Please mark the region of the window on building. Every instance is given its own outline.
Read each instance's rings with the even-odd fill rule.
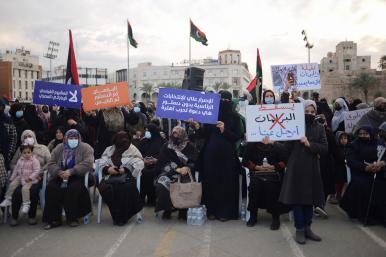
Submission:
[[[16,98],[16,91],[13,91],[13,98]]]
[[[35,82],[31,81],[31,90],[34,90],[34,83]]]
[[[29,95],[27,91],[25,94],[25,99],[28,99],[29,97]]]
[[[21,80],[19,80],[19,90],[21,90]]]
[[[362,62],[365,62],[365,58],[362,58]]]
[[[39,72],[37,70],[36,75],[36,79],[39,79]],[[64,73],[64,70],[63,71]]]
[[[333,72],[333,69],[329,69],[329,72]]]
[[[332,60],[329,60],[330,65],[332,62]]]
[[[21,99],[22,98],[22,94],[20,90],[19,92],[19,98]]]
[[[24,75],[25,73],[25,78],[27,78],[27,70],[25,70]]]
[[[18,73],[19,77],[21,77],[21,70],[19,68]]]
[[[147,76],[146,72],[143,72],[143,77],[146,77]]]
[[[351,59],[344,59],[344,62],[351,62]]]
[[[28,90],[28,83],[29,82],[25,81],[25,90]]]
[[[350,70],[350,66],[348,65],[346,65],[345,68],[345,70]]]

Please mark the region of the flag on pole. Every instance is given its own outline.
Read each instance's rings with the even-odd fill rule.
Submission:
[[[130,45],[131,45],[135,48],[137,48],[138,43],[137,42],[133,37],[133,33],[132,28],[129,22],[130,21],[127,21],[128,27],[128,39],[130,43]]]
[[[208,45],[207,42],[208,41],[204,32],[202,32],[190,19],[190,36],[196,40],[196,41],[200,42],[204,45],[206,46]]]
[[[80,85],[79,84],[79,80],[77,68],[75,55],[72,38],[72,33],[70,29],[69,32],[69,47],[67,64],[66,77],[66,84]]]
[[[248,92],[252,95],[254,105],[255,103],[259,104],[261,103],[262,91],[262,68],[260,56],[259,51],[259,49],[257,49],[257,56],[256,71],[256,75],[252,81],[249,84],[247,88]]]

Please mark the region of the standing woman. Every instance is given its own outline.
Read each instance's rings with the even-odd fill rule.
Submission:
[[[241,165],[236,152],[236,142],[244,136],[240,129],[240,119],[235,112],[232,111],[232,94],[227,91],[220,91],[221,98],[219,114],[219,120],[216,125],[208,125],[203,127],[202,130],[206,142],[200,157],[200,175],[202,180],[203,190],[203,197],[202,201],[207,207],[209,219],[217,219],[221,221],[226,221],[230,219],[238,219],[239,215],[238,211],[239,205],[239,175],[241,171]]]
[[[122,226],[126,224],[130,218],[141,210],[143,206],[136,184],[135,178],[139,176],[144,166],[144,164],[142,156],[138,149],[131,143],[131,137],[129,133],[124,131],[119,131],[114,136],[112,141],[113,145],[106,148],[102,156],[100,167],[103,173],[103,179],[98,187],[103,199],[108,206],[114,223],[114,225]]]
[[[69,226],[74,227],[79,226],[78,218],[82,217],[91,212],[91,202],[87,188],[84,185],[84,177],[86,173],[92,171],[94,159],[93,150],[88,144],[82,142],[80,134],[77,130],[73,129],[66,132],[63,142],[56,147],[51,154],[51,158],[47,166],[48,172],[50,176],[50,180],[47,186],[45,195],[46,203],[43,214],[43,221],[48,223],[44,229],[50,229],[61,225],[62,208],[64,208],[66,215],[66,219]]]
[[[315,121],[315,116],[317,112],[316,102],[310,100],[303,101],[305,114],[306,136],[297,141],[289,141],[284,143],[274,142],[267,138],[263,140],[263,144],[273,144],[274,150],[284,153],[290,154],[279,199],[280,202],[292,206],[293,210],[296,230],[295,239],[299,244],[305,244],[307,238],[316,241],[321,241],[321,238],[312,232],[311,227],[313,212],[313,206],[321,206],[324,202],[324,197],[322,180],[320,172],[319,156],[328,152],[328,145],[324,129],[322,125]]]
[[[346,101],[342,98],[338,98],[335,100],[334,107],[334,113],[331,124],[333,134],[334,133],[336,133],[338,131],[345,131],[344,119],[345,113],[349,111],[348,105],[347,105]]]

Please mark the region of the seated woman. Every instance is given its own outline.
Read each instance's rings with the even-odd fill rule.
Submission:
[[[51,153],[53,150],[58,144],[63,143],[63,140],[65,132],[65,128],[61,126],[58,126],[55,131],[55,138],[51,140],[47,147]]]
[[[51,155],[48,149],[45,145],[38,144],[35,133],[30,130],[25,130],[21,135],[21,142],[24,144],[33,145],[33,154],[40,163],[40,168],[39,175],[36,179],[40,182],[32,184],[30,191],[30,208],[28,214],[28,222],[31,226],[37,224],[36,215],[37,208],[39,197],[39,192],[42,186],[42,181],[41,179],[45,170],[47,169],[47,164],[51,157]],[[21,186],[13,193],[12,200],[12,213],[11,226],[16,226],[18,223],[19,211],[22,204],[22,195]],[[11,169],[14,170],[17,162],[21,156],[21,152],[19,148],[15,154],[10,164]]]
[[[86,215],[91,212],[91,200],[87,189],[84,184],[84,177],[86,173],[92,171],[94,159],[93,149],[87,144],[82,142],[80,134],[77,130],[73,129],[67,131],[64,137],[63,143],[58,145],[53,151],[47,167],[50,178],[45,193],[46,203],[43,214],[43,221],[47,223],[44,229],[50,229],[61,225],[62,208],[64,208],[68,225],[74,227],[79,225],[78,219]]]
[[[350,218],[358,219],[359,220],[367,225],[375,224],[378,221],[382,222],[386,227],[386,170],[385,165],[386,157],[384,153],[382,160],[378,162],[378,153],[377,149],[378,145],[372,128],[368,126],[362,126],[358,131],[355,140],[347,146],[346,153],[346,157],[347,163],[351,170],[351,180],[342,198],[340,205],[347,213]],[[375,182],[371,201],[369,204],[372,187]],[[374,181],[374,174],[377,174],[375,181]],[[368,210],[369,212],[369,217],[366,217]],[[370,203],[370,210],[367,209]]]
[[[134,178],[138,176],[144,167],[144,163],[140,152],[131,142],[131,137],[129,133],[124,131],[119,131],[114,136],[112,141],[113,145],[106,148],[106,149],[102,155],[100,166],[102,168],[103,178],[98,188],[103,199],[108,206],[114,223],[114,225],[122,226],[126,224],[130,218],[141,210],[143,206],[138,190],[136,186],[136,182]]]
[[[187,175],[189,171],[194,172],[194,163],[197,159],[198,155],[197,151],[189,141],[186,131],[181,126],[177,126],[172,129],[169,141],[163,145],[160,151],[156,169],[157,174],[159,175],[155,185],[156,193],[156,201],[155,212],[164,211],[162,217],[164,219],[170,219],[173,206],[170,197],[170,183],[176,182],[179,174],[183,175]],[[186,210],[180,210],[179,214],[179,218],[186,218]],[[180,181],[184,182],[183,177]]]
[[[156,177],[156,172],[155,168],[160,150],[165,141],[160,134],[160,129],[154,124],[148,124],[146,128],[145,135],[143,139],[139,143],[138,148],[144,158],[144,163],[145,167],[142,171],[141,180],[141,187],[140,194],[144,204],[147,196],[147,202],[150,206],[155,204],[155,195],[154,180]]]
[[[254,226],[257,222],[257,218],[258,208],[265,209],[272,215],[272,223],[270,227],[273,230],[278,230],[280,227],[280,215],[289,211],[289,207],[283,204],[278,202],[282,183],[282,179],[285,167],[285,158],[276,153],[274,153],[270,147],[265,145],[262,143],[248,143],[243,156],[243,166],[248,167],[250,171],[249,200],[248,210],[250,211],[250,218],[247,223],[248,228]],[[267,163],[263,163],[266,158]]]

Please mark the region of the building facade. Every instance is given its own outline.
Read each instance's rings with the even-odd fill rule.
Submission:
[[[85,87],[107,84],[107,79],[108,77],[106,68],[94,68],[82,67],[78,67],[79,84]],[[52,72],[52,78],[50,78],[50,71],[43,71],[43,80],[58,83],[66,83],[65,79],[67,70],[65,65],[61,65],[54,68]]]
[[[38,80],[42,78],[42,67],[39,63],[39,59],[38,56],[31,55],[31,51],[21,48],[13,52],[8,50],[3,54],[0,55],[0,92],[1,96],[5,96],[11,99],[18,99],[19,101],[30,102],[32,101],[35,80]]]
[[[371,56],[357,56],[357,44],[351,41],[344,41],[337,44],[336,48],[336,52],[329,52],[326,57],[322,58],[320,65],[321,88],[320,95],[328,100],[329,104],[338,97],[342,96],[353,99],[357,98],[365,100],[364,93],[358,88],[353,88],[351,85],[354,79],[362,73],[367,73],[374,77],[378,82],[377,84],[369,88],[368,96],[369,103],[378,96],[386,96],[386,70],[382,71],[378,71],[374,69],[371,69]]]
[[[214,84],[219,83],[230,85],[229,91],[233,93],[233,95],[238,97],[241,92],[246,88],[250,81],[251,77],[246,64],[241,62],[241,51],[233,50],[220,51],[218,59],[209,58],[205,59],[192,61],[192,66],[205,69],[203,85],[204,89],[209,90],[213,90]],[[153,92],[151,96],[151,100],[156,100],[159,88],[166,84],[172,84],[181,86],[184,78],[185,69],[189,67],[188,63],[185,60],[184,62],[167,66],[155,66],[150,62],[141,63],[136,67],[130,69],[129,76],[129,85],[130,97],[135,100],[144,101],[146,97],[145,93],[141,89],[144,84],[149,84],[153,85]],[[108,81],[112,83],[117,82],[127,81],[127,69],[121,69],[109,74]]]

